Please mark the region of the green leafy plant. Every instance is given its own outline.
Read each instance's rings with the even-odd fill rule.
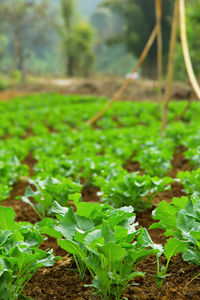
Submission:
[[[181,241],[180,239],[174,238],[170,238],[167,242],[164,247],[164,251],[163,253],[166,258],[166,265],[161,265],[161,267],[159,262],[160,254],[162,253],[158,253],[157,256],[157,275],[152,277],[156,278],[155,279],[157,286],[160,287],[162,286],[163,282],[166,278],[166,277],[170,275],[166,275],[171,258],[175,255],[181,253],[185,252],[187,250],[188,244],[186,241]]]
[[[146,173],[152,176],[159,176],[161,177],[165,175],[171,168],[171,161],[173,157],[173,150],[174,146],[172,141],[168,140],[160,139],[159,140],[146,142],[137,153],[133,159],[134,161],[138,161],[139,162],[141,167],[145,170]]]
[[[28,172],[28,168],[26,165],[22,165],[19,160],[16,156],[9,155],[8,153],[4,153],[4,155],[1,155],[0,158],[0,183],[5,183],[3,184],[11,185],[16,182],[16,180],[20,178],[20,177],[27,176]]]
[[[29,204],[36,212],[41,219],[50,213],[49,211],[52,205],[55,200],[60,204],[64,206],[67,205],[71,196],[75,195],[81,191],[82,187],[79,183],[74,183],[71,179],[61,178],[63,179],[58,179],[51,177],[47,177],[44,179],[38,178],[34,180],[29,180],[29,183],[34,187],[34,191],[30,186],[28,186],[22,199],[24,202]],[[31,198],[35,200],[31,202]]]
[[[95,180],[95,185],[99,186],[101,190],[102,194],[102,200],[111,204],[115,207],[120,207],[124,205],[129,205],[133,206],[136,211],[140,211],[145,210],[149,208],[153,205],[151,199],[158,193],[165,190],[170,189],[170,183],[173,182],[173,179],[169,177],[165,177],[161,179],[157,177],[152,177],[148,175],[140,175],[136,172],[128,174],[124,171],[123,173],[120,173],[115,176],[111,176],[105,179],[101,177],[97,177]]]
[[[160,221],[151,225],[150,228],[159,228],[165,231],[165,236],[171,236],[183,242],[187,245],[182,254],[183,259],[190,262],[200,265],[200,253],[199,249],[200,241],[200,200],[198,196],[194,196],[196,197],[188,198],[189,197],[174,198],[170,204],[164,201],[160,202],[157,208],[153,213],[153,219]]]
[[[36,226],[26,222],[20,223],[14,221],[15,214],[13,209],[0,206],[0,299],[5,300],[16,300],[22,297],[22,293],[24,288],[33,275],[39,268],[51,266],[54,264],[54,258],[52,251],[46,252],[38,248],[45,238],[41,236]]]
[[[135,219],[135,215],[131,207],[125,207],[118,209],[114,209],[107,204],[91,203],[83,203],[76,201],[77,210],[76,214],[72,208],[63,208],[56,202],[52,209],[57,215],[58,221],[51,219],[44,219],[39,224],[41,232],[57,238],[59,244],[63,249],[72,254],[82,279],[85,273],[85,269],[88,269],[93,278],[92,287],[96,289],[98,293],[102,294],[106,300],[113,296],[118,300],[130,281],[137,276],[144,276],[144,273],[138,272],[136,269],[137,264],[149,255],[160,253],[163,247],[153,244],[147,230],[142,228],[137,229],[138,224],[134,223]]]
[[[189,195],[195,194],[199,196],[200,194],[200,184],[199,186],[200,178],[200,169],[195,170],[190,172],[189,171],[183,172],[179,172],[177,175],[177,177],[181,183],[182,183],[184,187],[184,191]]]
[[[194,145],[193,147],[184,152],[186,159],[187,157],[193,166],[194,164],[194,167],[199,168],[200,168],[200,149],[199,145],[197,146]]]

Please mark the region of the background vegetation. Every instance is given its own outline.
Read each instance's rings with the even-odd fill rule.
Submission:
[[[27,73],[43,75],[51,75],[88,76],[92,73],[101,73],[114,75],[123,75],[130,72],[137,60],[150,34],[155,23],[155,17],[154,0],[55,0],[15,0],[0,0],[0,70],[2,74],[9,74],[13,78],[19,77],[24,82]],[[187,28],[192,58],[196,73],[200,72],[199,54],[200,14],[200,4],[198,0],[189,0],[187,7]],[[163,30],[164,68],[165,69],[167,56],[173,6],[173,0],[163,1],[163,15],[162,26]],[[156,43],[155,43],[142,69],[142,74],[147,77],[155,78],[156,72]],[[186,75],[181,48],[179,43],[176,56],[176,79],[185,79]],[[0,77],[2,83],[2,75]]]

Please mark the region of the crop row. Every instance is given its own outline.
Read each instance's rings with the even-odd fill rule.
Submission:
[[[194,102],[186,113],[182,121],[174,122],[176,115],[182,111],[186,103],[181,101],[171,103],[168,126],[164,138],[160,138],[161,115],[155,103],[118,102],[92,129],[85,121],[104,105],[106,99],[75,96],[67,97],[55,95],[36,95],[0,103],[0,111],[2,115],[0,137],[0,201],[9,198],[14,184],[18,182],[25,182],[27,186],[25,193],[18,196],[35,211],[41,221],[34,225],[27,222],[14,222],[15,214],[12,208],[0,207],[0,245],[0,295],[1,299],[16,299],[21,298],[24,287],[36,271],[41,267],[53,265],[55,258],[52,251],[46,252],[40,249],[40,245],[45,239],[44,234],[57,239],[58,245],[72,255],[82,280],[87,269],[93,279],[91,286],[107,299],[120,299],[129,282],[137,276],[146,275],[137,271],[138,263],[154,253],[157,264],[157,272],[154,276],[158,286],[161,286],[166,276],[170,260],[176,253],[181,253],[184,260],[200,265],[199,245],[200,241],[199,229],[200,217],[200,190],[199,186],[200,170],[200,151],[199,144],[200,132],[198,122],[200,107],[199,103]],[[184,186],[184,192],[187,196],[173,199],[170,204],[162,200],[153,213],[153,218],[158,221],[150,227],[163,229],[169,238],[164,247],[153,243],[146,229],[138,226],[135,213],[146,210],[153,206],[155,195],[170,189],[171,184],[179,182]],[[193,171],[179,172],[176,177],[172,176],[172,163],[176,150],[184,146],[184,158],[191,163]],[[100,203],[87,203],[82,201],[81,190],[86,187],[98,187]],[[24,162],[31,153],[36,162],[34,169],[34,176],[30,177],[29,166]],[[130,161],[138,166],[138,172],[130,172],[126,166]],[[159,259],[163,254],[166,258],[166,265],[160,266]]]

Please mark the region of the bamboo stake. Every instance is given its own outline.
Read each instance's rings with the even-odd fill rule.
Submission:
[[[104,113],[113,105],[113,103],[117,101],[123,93],[130,83],[132,79],[132,76],[136,73],[148,54],[151,47],[158,33],[159,28],[158,24],[156,24],[145,47],[141,55],[137,64],[134,68],[131,74],[131,76],[125,80],[120,88],[115,94],[111,100],[106,104],[104,108],[100,111],[93,117],[91,119],[87,121],[87,124],[91,125],[101,118]]]
[[[187,103],[187,104],[179,116],[178,115],[175,119],[176,122],[182,120],[184,115],[186,112],[190,107],[192,103],[192,97],[190,97]]]
[[[199,100],[200,100],[200,87],[194,73],[191,61],[188,44],[186,30],[185,10],[185,4],[184,0],[180,0],[180,24],[181,38],[183,53],[186,67],[189,79],[194,90]]]
[[[158,31],[157,40],[157,64],[158,82],[158,99],[159,105],[160,107],[160,103],[162,96],[162,72],[163,74],[162,65],[163,58],[162,55],[162,47],[163,49],[162,40],[162,28],[161,24],[162,16],[162,0],[156,0],[155,6],[156,8],[156,20],[159,27]]]
[[[165,102],[163,116],[161,132],[161,137],[163,134],[167,124],[168,112],[168,108],[171,95],[172,86],[174,70],[174,64],[175,52],[177,37],[178,28],[179,14],[179,0],[175,0],[175,1],[172,26],[170,42],[170,46],[168,62],[167,81],[166,85],[165,96]]]

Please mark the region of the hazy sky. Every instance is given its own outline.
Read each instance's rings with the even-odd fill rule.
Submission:
[[[79,8],[81,12],[82,13],[86,15],[87,16],[91,15],[94,11],[97,5],[101,2],[103,1],[101,0],[78,0],[79,2]]]

